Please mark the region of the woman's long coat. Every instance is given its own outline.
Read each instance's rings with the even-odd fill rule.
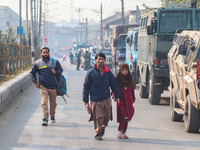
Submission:
[[[117,122],[120,122],[122,116],[123,117],[128,117],[129,122],[132,118],[134,114],[134,109],[133,104],[135,101],[134,86],[131,87],[119,87],[119,94],[120,92],[119,102],[117,102]]]

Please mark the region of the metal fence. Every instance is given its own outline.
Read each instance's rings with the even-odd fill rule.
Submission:
[[[2,82],[6,80],[6,77],[10,77],[11,75],[15,75],[19,72],[28,68],[32,66],[32,59],[31,46],[27,46],[14,44],[10,44],[0,43],[0,82]]]

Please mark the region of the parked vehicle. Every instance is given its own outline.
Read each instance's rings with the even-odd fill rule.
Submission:
[[[140,25],[138,35],[138,56],[137,65],[138,75],[140,83],[140,95],[143,99],[149,97],[150,104],[156,105],[160,103],[161,94],[164,90],[168,90],[169,82],[169,68],[168,64],[167,55],[172,45],[173,38],[175,33],[177,29],[182,28],[188,29],[195,28],[199,28],[200,26],[198,19],[199,18],[200,10],[199,8],[175,8],[171,9],[158,9],[145,14],[141,15],[140,21]]]
[[[137,72],[136,70],[137,66],[137,54],[138,38],[138,28],[136,28],[130,31],[128,31],[126,39],[126,54],[125,63],[127,63],[129,65],[130,71],[134,79],[134,86],[136,89],[136,84],[138,83]]]
[[[200,43],[199,45],[200,37],[200,30],[185,30],[180,33],[177,33],[175,36],[172,47],[168,54],[168,58],[170,71],[170,88],[169,86],[171,96],[170,97],[170,111],[172,121],[182,121],[184,116],[185,128],[186,132],[198,132],[200,123],[200,65],[199,61],[200,57]]]
[[[116,75],[118,71],[119,66],[123,63],[124,63],[126,58],[125,59],[126,55],[126,42],[127,32],[132,29],[138,26],[138,25],[124,25],[119,26],[114,26],[110,27],[112,28],[112,48],[111,46],[112,54],[112,61],[113,61],[112,65],[113,73]]]
[[[111,49],[109,48],[103,48],[99,50],[99,52],[104,53],[106,57],[105,65],[109,68],[107,69],[112,69],[112,56]]]
[[[92,68],[95,64],[95,56],[98,51],[99,51],[99,47],[95,46],[94,47],[90,47],[90,58],[91,56],[90,61],[90,67]]]

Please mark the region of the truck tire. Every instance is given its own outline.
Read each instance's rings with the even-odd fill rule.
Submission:
[[[174,121],[182,121],[183,117],[183,115],[181,115],[177,114],[174,110],[174,108],[180,108],[177,102],[177,99],[175,94],[175,90],[173,89],[172,89],[170,97],[170,112],[171,120]]]
[[[149,93],[149,100],[150,104],[154,105],[158,105],[160,103],[161,93],[161,85],[155,85],[155,83],[154,76],[148,75],[150,76],[148,88],[149,90],[148,89]]]
[[[147,87],[143,86],[141,82],[141,77],[139,77],[139,85],[140,83],[139,90],[139,94],[141,98],[148,98],[148,96]]]
[[[193,133],[194,133],[198,132],[199,128],[199,116],[200,118],[199,113],[200,113],[199,110],[198,110],[192,105],[191,100],[189,94],[186,99],[185,106],[185,111],[184,118],[185,128],[186,132]]]

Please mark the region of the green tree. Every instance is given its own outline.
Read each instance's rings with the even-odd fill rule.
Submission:
[[[8,21],[7,24],[8,29],[6,30],[6,34],[4,36],[4,42],[8,44],[12,44],[16,42],[16,32],[12,27],[11,29],[10,24]]]

